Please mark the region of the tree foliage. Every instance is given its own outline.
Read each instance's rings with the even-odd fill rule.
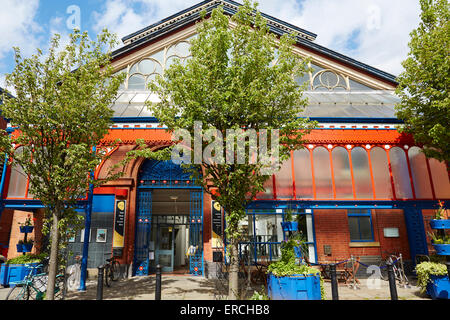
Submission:
[[[402,131],[413,134],[416,142],[424,145],[424,151],[427,156],[435,158],[441,161],[450,161],[450,132],[448,128],[450,121],[450,32],[450,3],[446,0],[421,0],[421,21],[419,27],[412,31],[409,45],[410,51],[408,57],[402,64],[405,70],[398,78],[399,84],[396,92],[401,98],[401,102],[397,107],[397,116],[405,121],[405,125]]]
[[[75,32],[71,34],[69,43],[64,47],[60,48],[60,36],[56,35],[52,38],[49,52],[45,56],[41,50],[29,58],[23,58],[19,48],[15,48],[15,70],[6,76],[6,85],[15,89],[15,98],[4,96],[3,115],[16,130],[8,137],[10,148],[6,149],[13,166],[21,166],[30,182],[29,193],[41,201],[45,209],[45,220],[44,231],[51,229],[50,272],[47,298],[52,299],[54,282],[58,261],[58,247],[67,236],[68,229],[81,225],[82,220],[74,210],[78,200],[85,198],[90,184],[99,184],[92,178],[91,174],[104,158],[106,149],[96,148],[110,127],[113,113],[110,107],[124,76],[114,76],[109,53],[116,43],[115,37],[106,30],[98,35],[97,41],[91,41],[86,33]]]
[[[212,154],[216,160],[225,159],[234,161],[216,161],[203,157],[200,162],[183,166],[189,169],[200,185],[220,203],[226,213],[227,236],[231,260],[230,283],[230,298],[237,298],[237,273],[238,267],[237,254],[238,240],[241,235],[238,224],[245,216],[245,208],[261,192],[265,190],[264,183],[271,176],[261,173],[268,164],[262,161],[253,162],[250,150],[254,145],[252,139],[242,139],[243,145],[238,143],[237,135],[242,138],[250,128],[257,132],[279,130],[279,150],[267,150],[269,158],[279,156],[281,162],[289,158],[292,150],[300,148],[304,142],[303,135],[315,125],[298,116],[305,106],[307,101],[302,97],[303,88],[296,81],[307,69],[306,61],[292,52],[295,35],[285,35],[278,38],[270,32],[265,20],[257,9],[257,4],[246,1],[230,19],[221,7],[212,11],[210,19],[205,17],[197,26],[197,35],[191,41],[191,58],[184,63],[176,62],[165,72],[164,77],[160,77],[149,87],[159,95],[160,102],[149,106],[159,120],[172,132],[185,128],[193,138],[200,133],[202,151],[213,149]],[[137,152],[136,156],[154,157],[159,153],[148,150]],[[237,161],[237,152],[245,149],[245,161]],[[189,145],[190,151],[192,161],[196,156],[195,146]],[[219,146],[233,146],[225,152]],[[226,134],[231,130],[238,134],[234,136]],[[268,135],[268,146],[274,140]],[[280,166],[275,164],[275,172]]]

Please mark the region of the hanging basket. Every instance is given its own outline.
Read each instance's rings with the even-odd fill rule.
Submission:
[[[33,247],[33,244],[24,244],[22,245],[23,251],[21,252],[31,252]]]
[[[437,255],[445,255],[450,256],[450,244],[432,244],[435,250]]]
[[[18,254],[19,253],[23,252],[23,244],[17,244],[16,246]]]
[[[283,231],[289,231],[293,232],[298,230],[298,222],[294,222],[292,221],[290,222],[283,222],[281,223]]]
[[[23,233],[32,233],[32,232],[34,228],[34,226],[20,226],[20,232]]]
[[[450,229],[450,220],[448,219],[432,219],[434,220],[430,220],[430,227],[433,229]]]

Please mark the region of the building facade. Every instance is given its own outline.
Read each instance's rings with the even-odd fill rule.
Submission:
[[[280,254],[280,245],[284,238],[281,226],[287,209],[292,210],[307,241],[309,260],[316,263],[345,260],[353,256],[359,256],[362,262],[374,263],[394,252],[413,262],[417,255],[430,253],[432,249],[427,231],[431,231],[427,223],[438,207],[438,199],[446,204],[450,198],[450,182],[446,164],[425,157],[412,137],[398,132],[396,127],[402,123],[395,116],[394,105],[400,101],[393,93],[397,85],[394,76],[323,47],[314,42],[316,35],[264,14],[272,33],[279,35],[296,32],[298,37],[293,49],[299,56],[311,58],[311,71],[297,81],[309,83],[305,95],[310,102],[301,116],[318,121],[319,126],[306,137],[308,143],[303,149],[292,152],[291,157],[274,176],[267,181],[266,188],[247,209],[247,217],[241,224],[246,233],[240,249],[252,252],[253,262],[263,259],[276,260]],[[226,250],[223,240],[223,212],[208,194],[174,163],[137,159],[123,167],[124,176],[93,191],[88,266],[93,269],[104,262],[107,255],[113,254],[128,266],[130,275],[145,275],[152,272],[157,264],[162,264],[164,273],[182,269],[196,275],[209,275],[214,268],[216,253]],[[196,36],[196,25],[202,10],[209,12],[221,4],[227,14],[235,14],[238,4],[229,0],[207,0],[123,38],[124,45],[113,54],[112,64],[116,71],[126,73],[126,79],[112,107],[114,111],[114,124],[104,139],[104,144],[120,139],[121,145],[108,150],[110,158],[100,165],[95,174],[96,179],[104,179],[109,168],[123,159],[126,153],[137,148],[136,139],[143,139],[154,151],[171,145],[171,136],[145,106],[146,101],[156,101],[157,97],[146,89],[146,85],[171,65],[175,59],[189,59],[189,39]],[[9,244],[8,259],[16,255],[14,247],[20,236],[17,225],[30,214],[39,221],[42,217],[42,206],[28,191],[28,182],[18,168],[5,165],[1,186],[3,209],[0,222],[0,243]],[[72,252],[83,254],[84,231],[69,241]],[[38,226],[33,233],[37,243],[34,249],[38,253],[42,241]]]

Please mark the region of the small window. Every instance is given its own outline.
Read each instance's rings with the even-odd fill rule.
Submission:
[[[352,242],[367,241],[374,241],[372,223],[370,210],[355,210],[351,209],[353,210],[348,210],[348,221],[349,225],[350,239]]]

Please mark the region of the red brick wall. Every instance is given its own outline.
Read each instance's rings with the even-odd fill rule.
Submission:
[[[16,210],[14,211],[10,211],[12,218],[11,230],[9,242],[8,259],[14,258],[22,254],[17,252],[16,244],[17,244],[19,240],[24,240],[24,234],[20,232],[19,227],[19,223],[23,223],[27,218],[29,214],[32,219],[37,219],[33,223],[35,227],[32,233],[27,235],[27,239],[33,239],[34,243],[33,248],[31,253],[35,254],[39,253],[41,249],[42,235],[42,224],[43,212],[40,210],[34,213]]]
[[[379,242],[379,245],[370,244],[362,247],[350,247],[350,236],[348,224],[347,210],[314,210],[314,222],[316,241],[317,254],[319,262],[332,261],[339,261],[348,259],[351,255],[356,256],[381,256],[386,257],[384,251],[401,253],[405,259],[410,259],[408,239],[402,210],[372,210],[372,220],[374,236],[374,242]],[[383,234],[383,228],[388,227],[395,227],[399,228],[399,238],[385,238]],[[324,245],[330,245],[332,254],[328,256],[324,254]]]

